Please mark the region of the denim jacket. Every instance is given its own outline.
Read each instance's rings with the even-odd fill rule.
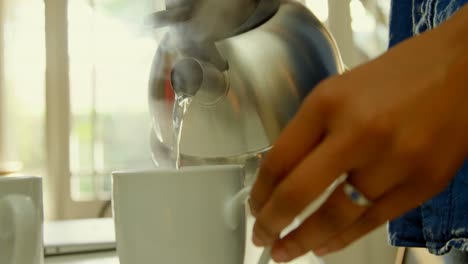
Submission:
[[[441,193],[426,203],[389,223],[389,241],[393,246],[414,247],[427,247],[432,254],[442,255],[454,248],[468,252],[468,161],[466,161],[448,187]],[[390,28],[390,47],[391,47],[408,38],[434,28],[446,20],[465,4],[468,0],[393,0]]]

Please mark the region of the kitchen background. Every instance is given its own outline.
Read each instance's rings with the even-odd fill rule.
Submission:
[[[149,117],[147,105],[147,82],[151,62],[163,30],[154,30],[144,27],[141,22],[146,14],[163,9],[163,0],[0,0],[0,174],[15,173],[44,176],[46,219],[66,219],[110,216],[109,204],[110,192],[110,172],[117,169],[147,168],[152,166],[148,143],[149,127]],[[346,65],[351,68],[379,55],[386,50],[388,39],[388,16],[391,0],[302,0],[333,33],[342,53]],[[396,250],[387,245],[384,227],[342,252],[329,257],[327,263],[394,263]]]

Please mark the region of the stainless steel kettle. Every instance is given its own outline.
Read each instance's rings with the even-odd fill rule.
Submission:
[[[267,152],[298,109],[302,101],[315,85],[329,76],[342,73],[344,68],[338,49],[331,35],[316,17],[303,5],[291,0],[166,0],[167,9],[151,15],[147,21],[156,27],[168,27],[168,31],[160,44],[154,57],[149,85],[149,104],[152,117],[151,144],[154,160],[157,166],[173,166],[173,123],[172,117],[176,94],[192,97],[193,101],[185,115],[180,146],[182,165],[225,164],[245,164],[251,162],[254,168],[263,154]]]

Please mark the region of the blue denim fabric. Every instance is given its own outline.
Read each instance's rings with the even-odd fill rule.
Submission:
[[[390,21],[390,47],[391,47],[408,38],[434,28],[445,21],[467,2],[467,0],[392,0],[392,11]]]
[[[389,223],[389,241],[393,246],[414,247],[427,247],[432,254],[442,255],[447,253],[453,248],[463,251],[468,251],[468,161],[466,161],[449,186],[441,193],[429,201],[399,218]],[[390,30],[390,47],[395,45],[413,36],[435,28],[446,20],[465,4],[468,0],[393,0]]]

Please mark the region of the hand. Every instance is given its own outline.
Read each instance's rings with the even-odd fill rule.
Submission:
[[[278,262],[287,262],[312,250],[319,256],[341,249],[385,222],[396,217],[426,201],[445,188],[468,155],[468,56],[466,50],[466,38],[461,41],[459,34],[451,34],[455,26],[454,22],[412,39],[391,50],[381,57],[343,75],[328,79],[315,88],[278,140],[263,162],[251,196],[251,206],[257,219],[254,228],[254,243],[259,246],[273,246],[273,257]],[[286,227],[339,176],[349,172],[348,181],[373,202],[369,207],[357,206],[344,193],[341,186],[336,189],[323,206],[303,222],[299,227],[284,238],[280,238],[281,231]]]

